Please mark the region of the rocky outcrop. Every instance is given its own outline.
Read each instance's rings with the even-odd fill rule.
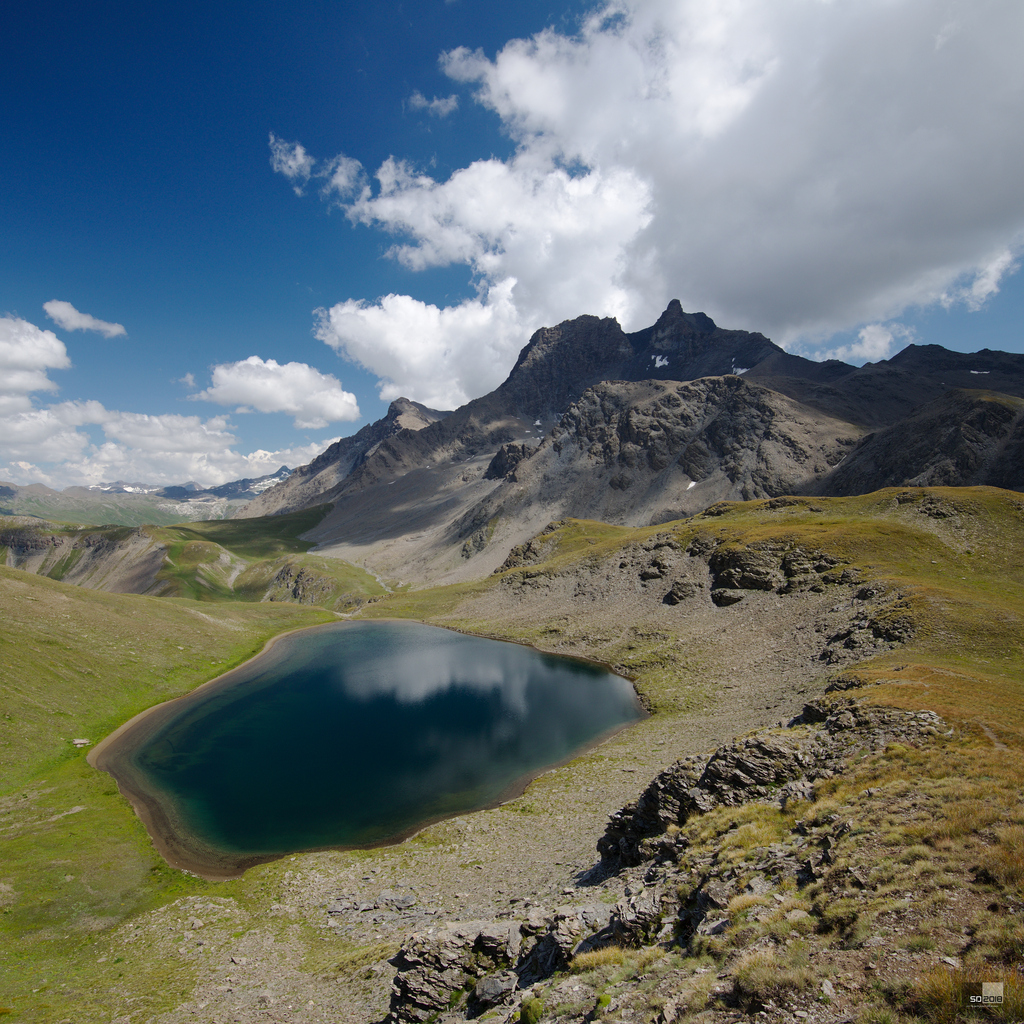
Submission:
[[[545,542],[545,537],[563,524],[559,522],[551,524],[536,537],[523,544],[514,546],[510,551],[503,564],[493,571],[497,574],[509,569],[522,567],[542,561],[547,557],[551,549],[551,545]]]
[[[479,921],[450,924],[413,935],[390,962],[399,970],[394,979],[389,1020],[415,1024],[435,1018],[438,1013],[448,1010],[460,997],[472,995],[478,1003],[491,1004],[517,988],[518,978],[507,969],[517,964],[522,943],[522,936],[518,922],[495,923]]]
[[[636,801],[615,813],[597,847],[603,861],[615,865],[637,864],[656,857],[669,858],[676,839],[664,837],[669,827],[682,825],[694,815],[704,813],[718,806],[735,806],[754,800],[770,800],[784,806],[790,800],[809,799],[815,782],[835,776],[855,753],[881,749],[889,742],[913,740],[934,734],[941,721],[930,711],[912,714],[892,709],[869,707],[848,699],[836,705],[812,703],[782,731],[751,736],[720,748],[707,758],[685,757],[657,776]]]
[[[830,874],[854,832],[852,823],[822,812],[797,821],[789,835],[753,851],[739,871],[720,859],[715,841],[692,847],[679,826],[719,806],[736,807],[756,800],[784,807],[791,801],[811,799],[814,785],[843,771],[853,759],[895,743],[921,746],[948,729],[936,713],[869,706],[847,699],[809,703],[786,727],[764,731],[723,746],[704,758],[685,758],[657,776],[636,801],[615,813],[597,847],[602,861],[581,880],[604,898],[551,911],[530,905],[522,916],[492,922],[450,923],[410,936],[390,963],[395,967],[388,1024],[463,1021],[500,1007],[499,1020],[511,1020],[538,983],[569,967],[576,955],[603,947],[673,946],[691,949],[730,930],[735,898],[745,896],[753,914],[768,917],[779,907],[787,928],[806,927],[812,914],[793,905],[792,894]],[[842,870],[842,882],[857,891],[873,883],[856,869]],[[742,1003],[743,977],[738,974],[720,991]]]
[[[337,585],[336,581],[313,571],[307,567],[287,563],[275,574],[263,600],[270,601],[288,601],[303,604],[322,604],[330,597]]]
[[[531,907],[523,920],[509,919],[493,922],[454,922],[412,935],[390,962],[396,969],[387,1021],[391,1024],[418,1024],[452,1012],[459,1019],[478,1015],[490,1007],[515,999],[517,992],[563,968],[575,954],[607,938],[612,909],[606,903],[560,907],[550,913],[539,907]]]
[[[522,461],[530,456],[536,450],[535,446],[526,444],[509,443],[501,446],[489,464],[484,476],[487,480],[515,479],[515,469]]]
[[[717,604],[723,606],[736,603],[743,598],[743,591],[765,591],[786,594],[808,590],[821,593],[828,584],[860,582],[860,574],[856,570],[843,566],[839,558],[819,551],[786,544],[764,542],[741,546],[725,545],[717,547],[709,558],[709,569],[712,579],[711,598]]]

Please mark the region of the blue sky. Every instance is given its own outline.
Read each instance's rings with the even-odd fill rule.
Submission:
[[[636,0],[608,5],[468,0],[346,4],[300,3],[40,3],[5,6],[0,25],[7,44],[0,79],[5,155],[0,175],[0,479],[63,485],[114,480],[215,483],[309,461],[327,442],[379,417],[397,394],[449,408],[500,384],[534,328],[586,312],[617,316],[628,330],[649,325],[672,296],[728,326],[762,331],[794,351],[860,361],[892,354],[908,342],[1023,351],[1024,277],[1017,270],[1024,232],[1024,75],[1019,58],[1024,12],[1021,4],[867,0],[862,3]]]

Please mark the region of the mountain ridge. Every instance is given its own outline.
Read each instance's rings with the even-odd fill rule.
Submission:
[[[361,447],[353,434],[352,445],[305,467],[301,479],[310,483],[300,497],[294,475],[291,484],[270,489],[240,515],[246,516],[298,510],[298,501],[332,501],[345,492],[387,480],[440,457],[448,460],[472,458],[485,448],[533,437],[535,427],[551,428],[567,407],[593,385],[609,380],[685,380],[751,370],[764,363],[766,371],[776,372],[780,366],[800,367],[813,379],[832,379],[847,364],[818,364],[788,354],[760,334],[722,329],[703,313],[687,314],[674,299],[654,325],[628,335],[615,319],[584,315],[535,332],[523,349],[505,381],[490,393],[469,402],[440,420],[409,430],[387,430],[380,449],[363,444],[361,457],[345,462],[348,451]],[[369,438],[384,421],[377,421],[364,437]]]
[[[875,489],[867,469],[870,453],[841,468],[867,433],[921,431],[920,443],[891,442],[896,458],[885,481],[903,484],[939,461],[932,428],[909,418],[917,407],[938,401],[952,389],[985,386],[1016,399],[1024,396],[1024,356],[986,351],[967,355],[931,346],[910,346],[891,359],[856,367],[834,360],[819,363],[788,353],[758,333],[722,329],[703,313],[686,313],[674,299],[653,326],[626,334],[615,319],[585,315],[533,333],[500,387],[433,421],[402,425],[392,413],[261,495],[239,515],[270,515],[302,508],[305,503],[332,503],[333,511],[308,535],[322,550],[411,582],[455,581],[493,570],[505,556],[488,545],[515,546],[561,516],[602,519],[637,527],[697,512],[715,502],[795,493],[861,493]],[[991,460],[969,482],[1005,485],[1009,477]],[[602,451],[614,436],[619,469],[612,473]],[[979,436],[974,447],[990,449],[996,441]],[[575,439],[568,447],[556,439],[568,433]]]

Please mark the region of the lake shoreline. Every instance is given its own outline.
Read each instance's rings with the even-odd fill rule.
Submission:
[[[212,882],[240,878],[249,868],[291,855],[337,850],[365,850],[395,845],[407,840],[440,821],[497,807],[520,796],[534,780],[585,754],[650,715],[630,679],[637,717],[605,730],[560,758],[516,777],[493,798],[470,807],[464,807],[419,820],[415,824],[381,840],[363,844],[325,844],[260,854],[245,854],[221,849],[203,840],[187,826],[171,798],[155,792],[132,758],[135,753],[194,704],[203,702],[213,694],[252,682],[252,667],[272,654],[278,642],[295,636],[351,624],[403,623],[421,625],[468,637],[507,642],[411,619],[393,618],[357,619],[330,622],[288,631],[271,638],[259,652],[231,670],[197,686],[194,690],[140,712],[94,746],[86,757],[91,766],[112,775],[120,793],[130,802],[160,856],[171,866]],[[624,680],[609,667],[589,659],[568,656],[565,660],[585,663]],[[539,654],[551,656],[529,644],[512,642]]]

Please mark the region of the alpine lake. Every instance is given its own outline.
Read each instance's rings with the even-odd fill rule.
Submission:
[[[629,681],[591,663],[545,654],[531,648],[406,621],[337,622],[282,636],[258,657],[190,694],[145,712],[100,744],[89,760],[112,774],[141,817],[161,854],[172,864],[209,878],[236,877],[253,864],[301,851],[372,846],[400,840],[433,821],[495,804],[518,794],[533,777],[644,715]]]

